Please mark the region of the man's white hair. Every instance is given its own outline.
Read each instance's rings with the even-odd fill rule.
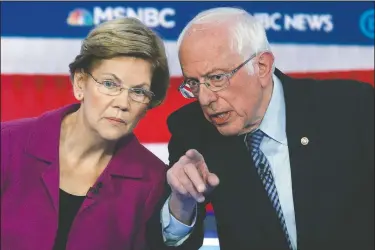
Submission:
[[[227,28],[232,39],[230,42],[231,49],[233,49],[241,55],[245,60],[255,53],[259,53],[265,51],[272,52],[263,25],[258,21],[254,17],[244,10],[239,8],[225,7],[219,7],[206,10],[201,12],[197,15],[188,23],[180,34],[177,41],[177,49],[180,50],[180,47],[186,33],[194,24],[222,24],[223,28]],[[247,67],[251,70],[251,63],[249,63]]]

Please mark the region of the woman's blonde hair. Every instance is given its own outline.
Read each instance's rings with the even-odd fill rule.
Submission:
[[[105,22],[99,25],[90,32],[87,37],[83,40],[80,53],[73,62],[69,64],[71,78],[73,79],[76,71],[83,70],[90,73],[93,67],[103,59],[108,59],[120,56],[126,56],[144,59],[151,63],[153,72],[152,73],[151,90],[155,95],[149,105],[149,109],[155,107],[162,103],[166,96],[169,85],[169,69],[164,44],[160,37],[140,21],[134,18],[120,18]]]

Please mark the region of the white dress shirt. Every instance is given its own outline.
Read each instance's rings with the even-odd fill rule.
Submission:
[[[295,216],[292,189],[291,173],[287,138],[286,133],[286,125],[285,104],[283,88],[279,79],[273,74],[273,79],[274,85],[271,100],[259,129],[261,129],[266,135],[261,143],[260,148],[269,161],[279,197],[280,204],[282,208],[289,235],[294,249],[297,250],[297,239],[295,221]],[[195,224],[195,218],[191,226],[186,225],[180,222],[170,214],[168,204],[169,198],[164,205],[161,212],[161,218],[164,240],[167,245],[173,246],[177,246],[183,243],[190,235],[190,233]]]

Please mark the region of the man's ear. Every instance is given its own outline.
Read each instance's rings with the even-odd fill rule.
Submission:
[[[270,73],[272,76],[273,71],[274,55],[270,52],[264,52],[259,56],[258,61],[258,65],[259,69],[258,74],[260,78],[265,78],[269,77]]]

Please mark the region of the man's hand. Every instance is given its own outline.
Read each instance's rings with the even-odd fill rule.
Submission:
[[[186,224],[190,224],[193,216],[195,206],[198,201],[200,203],[205,201],[205,196],[213,190],[219,183],[219,178],[214,174],[209,172],[209,171],[202,155],[196,150],[192,149],[187,151],[185,155],[180,158],[167,172],[167,180],[172,190],[171,198],[169,204],[170,210],[173,216],[180,221]]]

